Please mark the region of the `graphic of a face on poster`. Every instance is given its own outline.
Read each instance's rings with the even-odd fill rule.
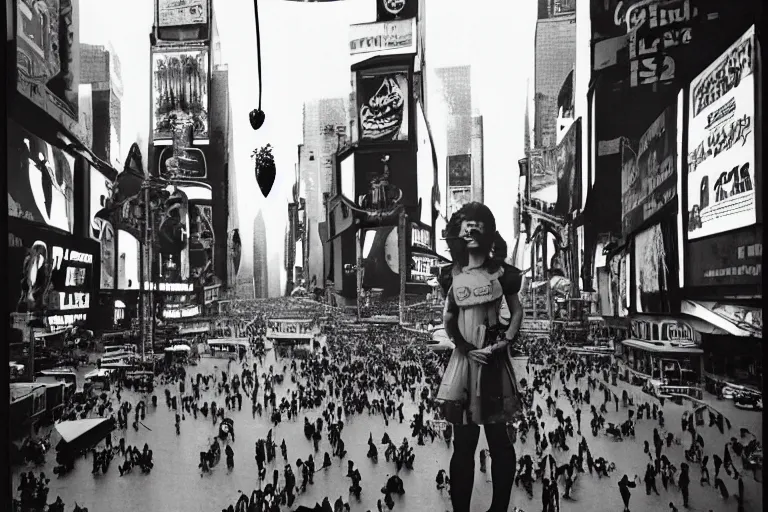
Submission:
[[[361,139],[369,141],[407,141],[409,133],[408,127],[409,91],[407,72],[399,72],[368,74],[362,75],[361,84],[359,112]]]
[[[755,159],[754,125],[755,103],[754,56],[754,26],[692,82],[690,91],[688,157],[688,239],[692,240],[752,225],[756,222],[756,205],[754,185]]]

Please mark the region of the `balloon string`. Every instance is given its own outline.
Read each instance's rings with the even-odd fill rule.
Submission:
[[[261,58],[260,26],[259,21],[258,0],[254,0],[255,23],[256,25],[257,53],[258,78],[259,88],[259,98],[258,109],[261,110],[262,102],[262,81]]]

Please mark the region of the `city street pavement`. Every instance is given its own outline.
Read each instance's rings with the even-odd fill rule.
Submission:
[[[114,445],[124,435],[127,444],[142,447],[146,442],[154,452],[154,468],[148,476],[137,470],[120,478],[117,468],[120,457],[115,458],[106,475],[92,476],[90,456],[78,462],[74,472],[58,479],[53,473],[55,451],[49,451],[45,467],[34,468],[30,465],[14,470],[14,481],[17,486],[19,471],[44,471],[51,480],[49,502],[60,495],[70,511],[75,502],[94,511],[186,511],[217,512],[235,502],[241,490],[248,494],[259,486],[254,451],[255,441],[265,437],[272,426],[266,413],[253,419],[249,400],[245,397],[242,410],[226,413],[235,420],[235,467],[230,473],[222,460],[209,474],[202,475],[198,468],[199,452],[207,449],[218,430],[210,418],[185,416],[178,437],[174,429],[174,412],[165,405],[164,386],[157,386],[158,407],[152,408],[150,396],[124,391],[121,397],[135,405],[142,398],[148,403],[146,420],[137,433],[130,425],[126,431],[113,433]],[[366,458],[368,436],[371,432],[377,445],[386,431],[397,445],[406,437],[416,453],[414,471],[401,470],[406,494],[395,498],[394,510],[417,511],[439,511],[452,509],[447,493],[436,490],[435,477],[439,469],[448,469],[451,448],[441,438],[420,447],[410,435],[409,420],[418,408],[406,397],[404,424],[392,420],[386,428],[380,416],[361,415],[346,418],[342,435],[349,453],[343,461],[333,457],[333,467],[316,473],[314,483],[293,505],[313,505],[327,495],[332,503],[340,496],[351,502],[353,511],[374,511],[387,477],[395,472],[395,464],[385,462],[383,446],[379,444],[379,462],[375,464]],[[656,421],[647,418],[637,423],[636,438],[618,442],[601,433],[595,439],[589,428],[589,406],[582,406],[582,430],[594,458],[602,456],[618,467],[607,479],[586,472],[578,476],[570,500],[561,499],[561,511],[623,511],[623,505],[616,482],[625,474],[642,478],[648,458],[643,452],[643,440],[652,441]],[[267,467],[267,482],[271,480],[272,469],[279,468],[281,484],[285,463],[294,465],[297,458],[306,459],[313,449],[302,433],[305,414],[312,421],[320,415],[319,410],[299,411],[299,416],[274,428],[273,437],[278,446],[284,438],[288,447],[288,461],[283,460],[278,448],[277,460]],[[712,487],[699,487],[699,464],[689,464],[691,478],[690,511],[737,510],[734,496],[724,501]],[[633,491],[630,507],[633,512],[667,510],[670,501],[682,510],[682,496],[672,484],[667,492],[658,481],[660,496],[646,496],[642,481]],[[663,451],[676,466],[685,461],[683,451],[691,436],[681,433],[680,419],[684,410],[693,410],[691,405],[678,406],[667,401],[664,407],[666,429],[684,441]],[[705,441],[705,454],[714,450],[722,456],[723,446],[731,436],[739,437],[740,419],[731,418],[732,429],[721,436],[716,427],[697,427]],[[491,493],[490,472],[482,475],[477,464],[472,510],[485,511],[490,504]],[[541,510],[541,484],[539,480],[534,485],[534,497],[530,500],[521,486],[514,489],[510,510],[516,506],[527,512]],[[745,511],[762,510],[762,484],[754,481],[751,473],[743,473],[746,493]],[[349,494],[350,481],[346,476],[347,460],[353,460],[361,473],[363,490],[360,503]],[[203,357],[198,367],[188,367],[188,376],[227,369],[227,360]],[[577,451],[578,436],[568,439],[570,451],[552,451],[559,465],[565,463]],[[619,413],[611,401],[605,421],[619,423],[627,419],[627,411],[619,402]],[[542,407],[547,431],[554,429],[558,421],[546,412],[545,397],[537,395],[534,402]],[[752,431],[762,440],[762,431],[752,430],[761,417],[759,412],[740,411]],[[535,452],[532,432],[524,444],[516,443],[517,457]],[[278,400],[296,386],[287,374],[284,383],[275,387]],[[324,451],[332,452],[325,430],[319,451],[313,455],[319,468]],[[653,398],[641,393],[639,389],[619,381],[618,392],[625,387],[635,396],[649,401]],[[574,412],[561,391],[557,406],[575,419]],[[265,370],[271,363],[279,370],[291,361],[284,359],[276,363],[271,350],[265,362]],[[213,386],[201,400],[223,402],[223,396],[215,396]],[[731,495],[737,491],[736,481],[724,475],[725,482]],[[599,407],[604,394],[593,390],[591,403]],[[525,366],[517,365],[518,378],[525,377]],[[482,435],[478,449],[488,447]],[[734,456],[734,462],[741,471],[740,459]],[[553,391],[559,387],[559,379],[554,379]],[[234,362],[231,370],[240,369]],[[710,455],[710,472],[714,475]]]

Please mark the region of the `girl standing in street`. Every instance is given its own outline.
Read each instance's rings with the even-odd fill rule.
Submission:
[[[523,401],[512,365],[511,348],[522,321],[523,311],[518,297],[522,276],[519,270],[505,263],[506,245],[496,230],[495,217],[485,205],[474,202],[465,205],[451,217],[446,230],[446,236],[453,261],[451,266],[443,269],[440,280],[446,297],[444,323],[447,333],[456,345],[437,394],[445,418],[454,425],[454,452],[450,463],[451,499],[455,512],[469,512],[474,480],[475,453],[482,424],[489,444],[493,495],[490,512],[507,512],[515,473],[514,431],[508,433],[508,426],[522,415]],[[510,315],[510,324],[505,330],[501,325],[499,316],[502,300],[506,300]]]

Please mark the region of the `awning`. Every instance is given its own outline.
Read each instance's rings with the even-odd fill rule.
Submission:
[[[622,344],[628,347],[634,348],[650,352],[672,354],[703,354],[703,349],[692,347],[677,347],[666,344],[660,345],[640,340],[628,339],[622,341]]]
[[[86,419],[62,422],[55,425],[55,429],[61,437],[61,441],[56,446],[57,451],[66,451],[72,454],[75,454],[94,446],[108,435],[111,431],[115,429],[115,423],[114,419],[100,419]]]
[[[740,306],[710,302],[700,302],[688,300],[683,300],[681,306],[681,312],[705,321],[713,327],[708,330],[700,330],[697,323],[696,330],[709,334],[728,334],[736,336],[762,338],[762,326],[752,324],[747,321],[750,314],[749,308],[744,308]]]

